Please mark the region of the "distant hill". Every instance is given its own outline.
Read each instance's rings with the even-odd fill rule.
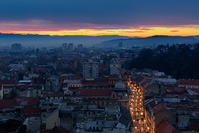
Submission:
[[[88,46],[92,46],[101,42],[110,40],[115,39],[126,39],[130,37],[122,36],[113,35],[111,36],[59,36],[41,35],[33,35],[11,34],[4,34],[0,33],[0,47],[7,46],[7,47],[14,43],[20,43],[25,47],[52,47],[52,46],[56,47],[61,46],[62,43],[69,43],[80,44],[80,43],[88,47]]]
[[[184,44],[182,43],[188,44],[192,44],[199,43],[199,36],[189,36],[185,37],[179,36],[160,36],[156,35],[158,36],[154,36],[143,38],[136,38],[120,39],[116,39],[108,41],[105,41],[97,45],[99,47],[118,47],[119,43],[122,42],[124,47],[131,47],[137,45],[142,45],[143,47],[148,46],[150,46],[162,44]]]

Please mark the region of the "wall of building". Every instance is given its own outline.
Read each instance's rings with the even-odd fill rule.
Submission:
[[[55,124],[56,126],[60,126],[59,112],[59,110],[56,110],[50,114],[46,119],[46,129],[50,129],[54,128]]]

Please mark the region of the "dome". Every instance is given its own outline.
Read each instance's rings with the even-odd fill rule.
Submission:
[[[121,76],[119,76],[119,80],[115,85],[115,89],[118,90],[124,90],[126,88],[124,82],[123,84]]]

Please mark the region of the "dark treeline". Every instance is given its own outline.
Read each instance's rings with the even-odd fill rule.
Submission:
[[[199,79],[199,46],[198,44],[194,45],[189,45],[181,44],[183,45],[163,46],[164,45],[159,46],[154,50],[148,49],[144,49],[142,50],[137,58],[132,59],[132,61],[127,65],[129,69],[135,68],[139,69],[143,69],[146,68],[158,70],[164,72],[169,75],[173,76],[174,78],[181,79]]]

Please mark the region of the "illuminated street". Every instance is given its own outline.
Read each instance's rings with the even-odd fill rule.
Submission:
[[[133,133],[143,133],[148,132],[146,131],[150,128],[147,128],[145,123],[146,123],[144,116],[144,112],[143,99],[143,90],[140,88],[139,87],[136,83],[132,83],[132,81],[129,82],[130,90],[129,101],[131,114],[133,121],[134,124]]]

